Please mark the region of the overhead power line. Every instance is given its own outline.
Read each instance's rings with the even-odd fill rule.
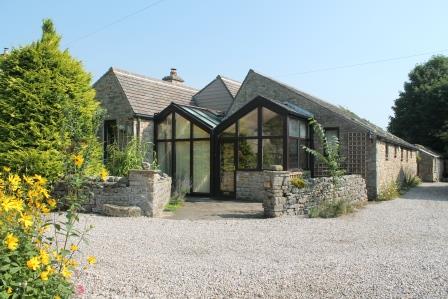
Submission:
[[[109,23],[104,25],[96,30],[79,37],[78,38],[67,43],[64,47],[67,47],[79,41],[89,37],[110,27],[117,24],[122,22],[129,18],[141,13],[167,0],[158,0],[148,5],[129,14],[119,18]]]
[[[278,77],[283,77],[301,75],[320,72],[330,71],[335,70],[352,68],[367,65],[384,63],[386,62],[402,60],[420,56],[431,55],[442,53],[448,51],[448,49],[440,49],[442,50],[421,53],[404,56],[395,57],[376,60],[369,61],[353,64],[344,65],[324,68],[317,69],[300,72],[293,73],[277,76]]]

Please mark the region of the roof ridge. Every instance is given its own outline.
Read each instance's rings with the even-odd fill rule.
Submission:
[[[239,81],[225,76],[219,74],[218,77],[219,77],[224,80],[232,81],[233,82],[241,85],[243,83]]]
[[[155,83],[159,83],[168,86],[180,89],[184,89],[194,91],[199,90],[195,88],[187,85],[178,85],[169,83],[164,81],[160,79],[158,79],[144,75],[139,74],[127,71],[119,68],[113,67],[111,67],[110,70],[115,73],[119,73],[123,75],[132,77],[145,80],[151,81]]]
[[[381,131],[379,133],[373,132],[382,137],[384,137],[392,141],[394,141],[392,137],[388,137],[388,135],[392,136],[397,139],[395,142],[400,143],[404,143],[406,146],[416,148],[412,144],[389,132],[365,119],[361,117],[355,113],[349,110],[354,117],[349,117],[344,113],[344,109],[326,101],[294,87],[270,77],[252,69],[250,69],[248,75],[252,72],[257,75],[261,76],[273,81],[282,86],[302,96],[308,100],[313,102],[333,112],[335,112],[342,117],[359,125],[369,130],[372,130],[370,126],[374,127],[373,129]],[[362,122],[362,120],[367,121],[368,125]],[[329,107],[334,108],[336,111],[332,111]]]

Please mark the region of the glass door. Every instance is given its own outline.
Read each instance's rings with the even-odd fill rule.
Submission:
[[[231,141],[221,140],[220,145],[220,193],[223,195],[227,195],[232,196],[235,192],[235,141]]]

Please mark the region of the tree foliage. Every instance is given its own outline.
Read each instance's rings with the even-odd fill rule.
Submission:
[[[390,132],[410,142],[425,145],[430,147],[437,151],[444,152],[448,152],[448,139],[443,139],[443,132],[447,135],[448,117],[448,57],[442,56],[435,56],[424,64],[418,65],[409,73],[409,81],[404,83],[404,91],[401,92],[393,107],[394,115],[391,119],[388,128]]]
[[[88,170],[97,169],[100,165],[101,150],[95,136],[99,120],[99,109],[94,90],[91,86],[91,75],[85,72],[81,62],[71,57],[67,50],[63,51],[59,49],[61,39],[50,20],[43,20],[42,37],[37,41],[25,46],[13,49],[10,54],[3,56],[0,60],[0,165],[7,165],[20,173],[39,174],[44,175],[52,180],[64,175],[64,165],[73,152],[78,152],[88,145],[94,144],[95,151],[89,145],[90,156]]]

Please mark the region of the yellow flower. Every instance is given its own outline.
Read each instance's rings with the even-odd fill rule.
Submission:
[[[23,223],[23,226],[26,228],[31,227],[33,224],[33,217],[30,215],[24,214],[20,217],[19,222]]]
[[[3,166],[3,170],[6,172],[10,172],[11,170],[11,168],[6,166]]]
[[[44,198],[48,199],[50,196],[47,190],[48,189],[42,188],[41,187],[40,192],[44,197]]]
[[[39,268],[40,264],[39,258],[38,257],[35,257],[31,258],[31,259],[27,261],[27,267],[32,270],[35,271]]]
[[[19,239],[11,233],[8,233],[4,241],[8,248],[9,249],[12,251],[16,250],[19,244],[18,243]]]
[[[23,180],[26,181],[24,182],[31,186],[32,185],[34,184],[34,181],[32,177],[27,176],[23,176]]]
[[[46,214],[50,212],[50,209],[44,204],[42,204],[40,208],[40,209],[42,212],[42,213]]]
[[[93,256],[88,256],[87,259],[88,264],[93,265],[91,264],[96,264],[96,258]]]
[[[103,182],[104,182],[108,179],[107,178],[109,175],[108,171],[104,168],[103,167],[100,173],[100,177]]]
[[[48,279],[49,272],[45,271],[44,271],[42,272],[41,272],[40,276],[41,280],[45,281],[49,280]]]
[[[58,295],[55,295],[53,299],[60,299],[62,298]]]
[[[78,250],[78,246],[74,244],[71,244],[70,249],[73,253],[74,252]]]
[[[46,184],[47,180],[41,176],[39,175],[34,175],[34,177],[33,177],[37,184],[42,185]]]
[[[17,191],[15,190],[19,189],[21,180],[19,176],[15,174],[11,174],[8,176],[8,180],[11,190],[13,191]]]
[[[54,268],[53,268],[49,265],[46,266],[46,271],[50,274],[54,273],[55,272]]]
[[[40,260],[43,265],[48,265],[50,261],[50,258],[47,252],[43,249],[41,249],[39,253],[40,253]]]
[[[6,213],[7,212],[10,210],[14,210],[21,211],[23,210],[23,202],[22,200],[18,200],[11,197],[4,197],[3,199],[2,206]]]
[[[78,260],[77,262],[75,259],[69,259],[67,262],[68,265],[72,267],[76,267],[79,266]]]
[[[69,278],[72,276],[72,272],[71,272],[64,266],[63,265],[61,272],[62,276],[68,279]]]
[[[84,158],[80,155],[76,155],[72,157],[72,159],[76,167],[81,167],[84,161]]]
[[[13,291],[11,287],[8,287],[7,290],[7,294],[12,294],[12,290]]]
[[[51,209],[54,209],[56,207],[57,203],[55,199],[51,198],[50,197],[47,201],[47,202]]]

